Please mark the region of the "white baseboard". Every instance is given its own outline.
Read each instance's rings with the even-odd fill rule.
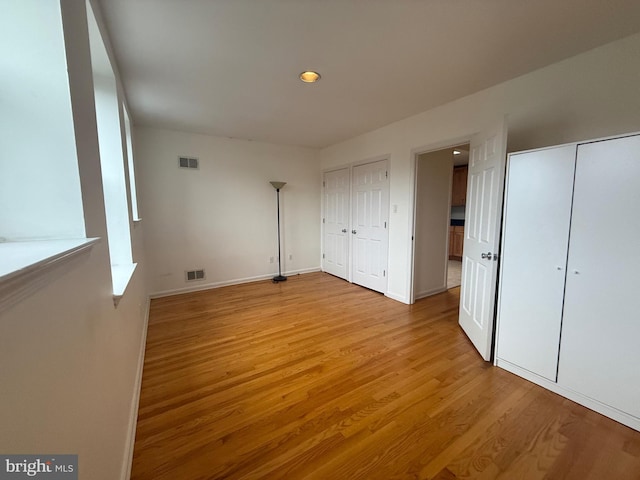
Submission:
[[[447,291],[447,287],[445,286],[443,287],[439,287],[417,293],[414,298],[416,300],[427,297],[428,296],[433,295]]]
[[[141,390],[144,362],[146,347],[146,342],[149,318],[150,310],[150,298],[147,298],[143,323],[143,329],[141,339],[140,349],[138,357],[138,365],[134,387],[134,395],[131,403],[129,423],[128,429],[129,433],[126,441],[125,450],[125,460],[121,474],[121,480],[129,480],[131,475],[135,441],[139,403]]]
[[[227,286],[236,285],[258,281],[270,279],[274,277],[274,274],[267,274],[258,276],[241,278],[232,280],[209,283],[175,289],[154,292],[149,295],[151,299],[180,294],[212,289]],[[284,276],[289,276],[317,272],[321,271],[319,267],[283,272]]]
[[[551,391],[594,411],[612,419],[637,431],[640,431],[640,419],[627,413],[607,405],[561,385],[531,372],[500,358],[496,358],[495,365]]]
[[[409,302],[406,296],[393,293],[394,292],[389,292],[385,293],[385,296],[391,299],[405,304],[409,304]]]

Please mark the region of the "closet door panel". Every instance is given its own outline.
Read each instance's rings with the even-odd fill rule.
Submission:
[[[558,383],[626,413],[640,418],[640,288],[640,135],[579,145],[577,159],[573,210],[571,227]]]
[[[511,155],[509,161],[502,253],[502,267],[500,279],[499,326],[497,341],[497,357],[556,382],[558,356],[569,231],[576,149],[574,145],[536,151]]]

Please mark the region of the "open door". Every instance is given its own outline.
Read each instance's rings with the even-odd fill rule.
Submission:
[[[501,214],[506,158],[507,124],[503,121],[494,128],[476,135],[471,139],[468,177],[467,200],[463,254],[461,296],[459,323],[482,357],[488,361],[491,357],[498,264],[498,256],[501,222]]]

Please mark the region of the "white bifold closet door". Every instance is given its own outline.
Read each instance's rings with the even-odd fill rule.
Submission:
[[[513,154],[509,158],[504,221],[501,277],[500,281],[499,328],[497,339],[497,357],[552,381],[556,381],[562,315],[565,274],[571,210],[576,147],[570,146]]]
[[[573,206],[558,379],[558,383],[612,407],[640,418],[640,152],[640,135],[578,145]]]

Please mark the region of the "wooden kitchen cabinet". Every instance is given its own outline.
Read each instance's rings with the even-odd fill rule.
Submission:
[[[462,256],[464,239],[464,226],[449,226],[449,260],[462,260]]]
[[[468,171],[468,166],[459,166],[454,168],[453,172],[452,189],[452,206],[464,206],[466,203],[467,179]]]

